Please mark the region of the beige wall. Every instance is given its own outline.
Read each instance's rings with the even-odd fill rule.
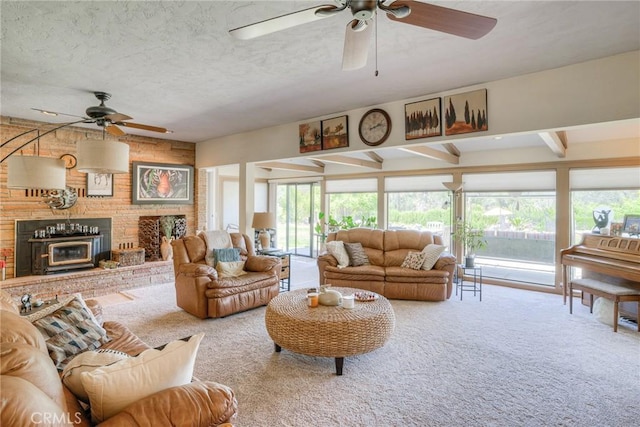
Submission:
[[[202,174],[196,173],[195,201],[194,205],[132,205],[131,200],[131,173],[114,175],[114,197],[79,197],[78,202],[72,208],[64,210],[54,210],[49,208],[39,196],[27,196],[28,191],[7,189],[7,167],[5,162],[0,165],[0,249],[8,248],[13,249],[14,243],[15,220],[50,219],[55,222],[71,218],[112,218],[112,247],[117,248],[120,243],[131,243],[138,246],[138,217],[150,215],[186,215],[188,222],[188,232],[194,232],[197,227],[206,220],[203,199],[206,192],[201,183]],[[130,148],[130,162],[139,161],[191,165],[195,165],[195,146],[191,143],[128,135],[117,139],[128,144]],[[54,132],[42,138],[40,144],[40,155],[57,158],[66,153],[76,154],[76,141],[87,138],[94,139],[102,138],[102,131],[69,127]],[[53,126],[42,123],[2,117],[0,124],[0,140],[4,142],[16,135],[27,130],[42,126],[47,130]],[[86,188],[86,174],[71,169],[67,171],[67,186],[77,189],[81,194]],[[8,259],[7,277],[13,277],[13,256]],[[34,151],[34,143],[24,149],[24,155],[32,155]],[[14,148],[25,139],[20,139],[9,145]],[[9,153],[8,146],[2,149],[2,157]]]

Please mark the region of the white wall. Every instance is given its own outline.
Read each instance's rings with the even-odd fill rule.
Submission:
[[[428,94],[377,106],[385,109],[390,115],[394,123],[404,123],[404,104],[428,98],[449,95],[484,88],[488,90],[488,115],[490,122],[489,131],[483,132],[482,137],[538,131],[563,129],[587,124],[640,118],[640,50],[601,59],[498,81],[490,82],[440,93]],[[201,168],[240,163],[301,157],[297,140],[299,122],[296,122],[198,143],[196,149],[196,167]],[[385,143],[385,147],[413,145],[405,140],[403,126],[392,127],[391,137]],[[338,112],[315,119],[322,119],[345,114],[349,116],[351,129],[355,129],[359,119],[371,106],[360,109]],[[350,132],[349,148],[332,150],[332,154],[370,149],[359,140],[357,132]],[[429,138],[429,144],[471,139],[468,135]],[[430,162],[421,168],[443,167],[442,162]],[[509,159],[497,159],[493,157],[488,164],[501,163]],[[474,153],[464,155],[466,160],[474,163]],[[557,161],[547,148],[545,156]],[[482,159],[483,154],[478,151],[477,156]],[[528,162],[537,161],[526,156]],[[418,144],[426,144],[423,139]]]

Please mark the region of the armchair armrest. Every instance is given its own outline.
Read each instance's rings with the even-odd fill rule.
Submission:
[[[244,270],[252,272],[267,272],[271,270],[275,270],[276,274],[280,270],[280,266],[281,262],[280,258],[268,256],[248,256],[245,262]]]
[[[132,404],[114,416],[98,425],[105,427],[138,426],[200,426],[205,427],[218,425],[227,422],[233,422],[237,412],[237,401],[232,389],[224,385],[209,381],[197,381],[185,385],[166,389],[151,395]]]
[[[198,263],[189,263],[185,264],[181,264],[176,272],[176,276],[181,275],[189,277],[199,277],[208,276],[212,280],[218,280],[218,275],[216,269],[206,264]]]

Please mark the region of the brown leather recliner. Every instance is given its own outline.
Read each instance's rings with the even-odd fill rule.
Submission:
[[[204,261],[208,250],[203,233],[194,236],[188,236],[172,241],[177,305],[191,314],[200,318],[217,318],[265,305],[279,293],[279,280],[278,273],[281,269],[279,257],[255,256],[252,240],[245,233],[230,233],[233,246],[240,249],[241,258],[245,261],[244,270],[247,274],[236,277],[219,277],[218,272]]]

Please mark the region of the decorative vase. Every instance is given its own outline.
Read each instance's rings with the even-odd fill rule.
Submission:
[[[163,260],[163,261],[172,260],[173,256],[173,252],[171,244],[171,240],[173,240],[173,236],[168,239],[165,235],[164,237],[163,235],[162,240],[160,247],[161,256]]]
[[[342,304],[342,296],[340,292],[328,288],[328,286],[321,286],[320,288],[319,301],[320,305],[331,306],[337,306]]]

